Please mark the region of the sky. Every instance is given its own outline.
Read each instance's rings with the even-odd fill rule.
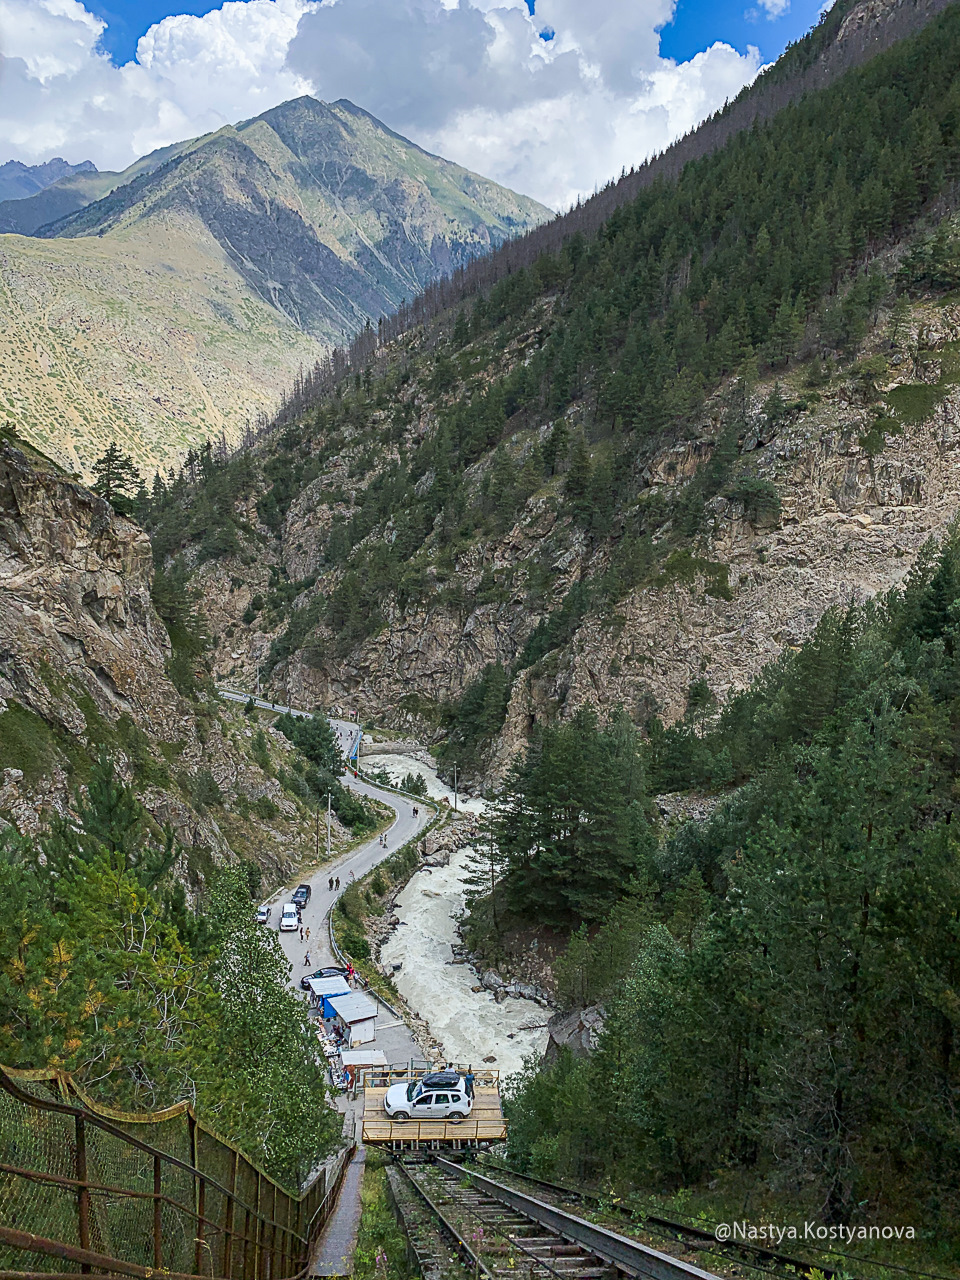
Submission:
[[[0,159],[37,163],[59,155],[72,162],[90,158],[100,169],[121,169],[153,149],[251,117],[287,99],[308,93],[327,101],[347,97],[422,146],[560,210],[670,143],[719,107],[816,21],[823,0],[231,0],[219,6],[200,0],[0,0]]]

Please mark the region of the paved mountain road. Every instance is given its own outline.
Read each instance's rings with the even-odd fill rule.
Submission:
[[[314,967],[336,963],[329,941],[327,919],[336,901],[353,877],[359,879],[422,830],[433,817],[433,807],[424,802],[415,802],[355,777],[351,769],[342,776],[343,783],[358,794],[376,799],[393,809],[396,817],[386,834],[387,844],[385,849],[375,837],[337,860],[332,861],[302,881],[311,885],[311,899],[302,913],[303,926],[310,929],[310,942],[300,943],[299,933],[279,933],[281,943],[293,967],[291,983],[299,989],[300,978],[306,967],[303,962],[308,949]],[[353,756],[361,728],[353,722],[331,718],[330,722],[342,744],[345,757]],[[277,929],[281,905],[290,897],[284,888],[268,899],[273,907],[270,924]],[[298,717],[308,717],[310,713],[254,698],[256,707],[280,713],[287,711]],[[220,696],[231,701],[247,703],[249,695],[229,690],[220,690]],[[340,878],[340,889],[329,890],[328,883],[331,876]]]

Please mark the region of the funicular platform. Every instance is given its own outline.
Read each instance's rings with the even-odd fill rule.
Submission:
[[[499,1091],[499,1073],[495,1071],[476,1071],[474,1106],[468,1118],[459,1121],[437,1120],[420,1120],[392,1121],[383,1109],[383,1098],[391,1085],[423,1075],[424,1071],[391,1071],[372,1071],[364,1073],[362,1137],[364,1143],[386,1146],[391,1150],[446,1149],[457,1150],[489,1145],[506,1139],[506,1131]]]

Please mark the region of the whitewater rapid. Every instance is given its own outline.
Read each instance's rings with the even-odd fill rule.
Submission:
[[[385,965],[402,964],[402,968],[393,975],[397,987],[411,1008],[426,1021],[449,1061],[499,1068],[502,1076],[521,1069],[524,1059],[544,1050],[547,1039],[546,1024],[551,1012],[531,1001],[509,998],[498,1004],[487,990],[473,991],[480,982],[467,964],[453,964],[453,944],[458,941],[455,918],[464,909],[464,879],[468,872],[469,848],[456,851],[447,867],[425,868],[416,873],[397,899],[396,912],[401,922],[381,947],[381,960]]]

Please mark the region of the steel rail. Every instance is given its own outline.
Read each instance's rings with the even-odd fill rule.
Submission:
[[[453,1239],[456,1250],[470,1267],[474,1268],[477,1275],[481,1273],[489,1280],[496,1280],[495,1275],[474,1251],[424,1190],[413,1177],[401,1161],[395,1160],[395,1166],[401,1170],[408,1183],[428,1207],[441,1226],[441,1230]]]
[[[735,1255],[748,1254],[801,1275],[807,1275],[816,1270],[826,1280],[837,1280],[838,1271],[814,1262],[805,1261],[756,1245],[734,1241],[721,1241],[710,1231],[663,1217],[643,1213],[642,1225],[656,1228],[653,1234],[668,1233],[671,1238],[685,1237],[691,1242],[700,1241],[702,1250],[725,1258]],[[496,1161],[485,1152],[479,1151],[475,1157],[509,1176],[556,1193],[593,1204],[604,1204],[604,1197],[598,1193],[551,1182],[513,1169]],[[626,1205],[603,1205],[607,1211],[635,1222],[636,1218]],[[747,1261],[741,1256],[737,1256],[737,1262],[765,1274],[776,1274],[768,1268]]]
[[[652,1280],[717,1280],[716,1275],[646,1246],[564,1211],[437,1156],[434,1160],[438,1166],[461,1177],[465,1175],[494,1198],[571,1242],[582,1246],[594,1254],[631,1275],[648,1277]]]
[[[496,1235],[502,1236],[510,1245],[531,1259],[532,1264],[542,1268],[558,1280],[564,1280],[564,1275],[543,1258],[539,1256],[523,1244],[521,1238],[511,1234],[505,1229],[494,1224],[489,1224]],[[483,1219],[467,1205],[464,1205],[466,1212],[470,1213],[483,1224]]]

